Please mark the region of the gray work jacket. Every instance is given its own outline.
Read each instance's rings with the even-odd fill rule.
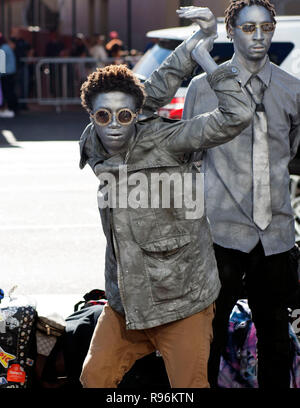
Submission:
[[[189,316],[203,310],[217,298],[220,289],[220,285],[209,226],[206,216],[202,213],[193,219],[189,219],[184,205],[180,208],[175,208],[173,195],[170,208],[120,208],[100,208],[103,229],[107,239],[106,264],[105,269],[106,293],[110,306],[118,312],[125,315],[127,329],[143,329],[157,326]],[[167,103],[175,93],[185,75],[190,75],[195,66],[183,42],[167,59],[145,84],[147,96],[144,113],[153,115],[136,123],[136,132],[130,141],[125,157],[118,154],[111,156],[105,152],[92,124],[88,125],[80,138],[81,168],[88,162],[98,178],[106,174],[114,174],[118,193],[120,169],[125,166],[128,175],[142,175],[150,183],[153,173],[164,173],[170,175],[198,174],[198,169],[189,158],[191,152],[215,146],[233,139],[243,129],[248,126],[252,118],[252,112],[249,100],[236,79],[239,70],[232,66],[219,69],[207,78],[219,99],[219,108],[210,114],[202,115],[186,121],[175,121],[163,118],[153,114],[157,108]],[[136,186],[127,184],[128,197]],[[196,182],[192,182],[192,190],[195,197]],[[103,187],[101,183],[97,194],[101,195]],[[171,188],[171,195],[175,191]]]

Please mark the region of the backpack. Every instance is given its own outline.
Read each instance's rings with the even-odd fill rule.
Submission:
[[[250,308],[246,299],[241,299],[235,305],[230,316],[228,330],[228,340],[225,352],[221,357],[220,367],[218,381],[219,387],[226,388],[258,388],[257,375],[257,356],[256,345],[257,341],[255,325],[252,321]],[[293,365],[291,368],[291,388],[300,388],[300,344],[291,324],[289,324],[289,333],[293,355]]]

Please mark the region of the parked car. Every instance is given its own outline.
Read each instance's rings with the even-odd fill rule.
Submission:
[[[276,18],[277,22],[277,26],[269,52],[270,60],[291,74],[300,79],[300,16],[280,16]],[[149,49],[134,67],[133,70],[138,77],[143,81],[147,79],[151,74],[176,47],[199,27],[193,24],[189,26],[157,30],[148,32],[147,37],[155,39],[157,43],[153,47]],[[295,158],[290,164],[290,173],[296,177],[291,177],[291,194],[292,204],[295,215],[297,240],[300,240],[300,148]],[[218,37],[215,42],[212,54],[218,65],[230,59],[233,54],[233,45],[227,36],[224,19],[218,19]],[[177,119],[181,118],[188,85],[191,79],[191,77],[183,82],[181,86],[170,103],[159,110],[159,114],[170,118]],[[195,75],[202,73],[200,67]]]

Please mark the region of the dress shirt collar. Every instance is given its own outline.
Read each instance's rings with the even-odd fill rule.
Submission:
[[[239,77],[243,86],[245,86],[253,74],[247,70],[244,66],[242,66],[237,57],[236,54],[234,54],[231,61],[231,64],[235,66],[239,69]],[[268,87],[270,83],[272,70],[271,64],[268,56],[266,62],[266,63],[258,73],[257,75],[262,82]]]

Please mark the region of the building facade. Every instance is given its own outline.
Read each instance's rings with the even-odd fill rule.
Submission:
[[[145,35],[147,31],[151,30],[176,26],[184,24],[176,15],[176,9],[181,5],[192,5],[203,6],[206,1],[200,0],[0,0],[0,31],[4,31],[7,36],[12,26],[30,26],[31,30],[44,31],[56,30],[63,35],[74,35],[79,32],[87,36],[97,33],[108,35],[110,31],[116,30],[126,46],[142,51],[147,43]],[[284,15],[300,14],[300,0],[272,0],[277,10],[277,14]],[[225,7],[229,4],[229,0],[208,0],[206,4],[210,7],[216,16],[223,16]]]

